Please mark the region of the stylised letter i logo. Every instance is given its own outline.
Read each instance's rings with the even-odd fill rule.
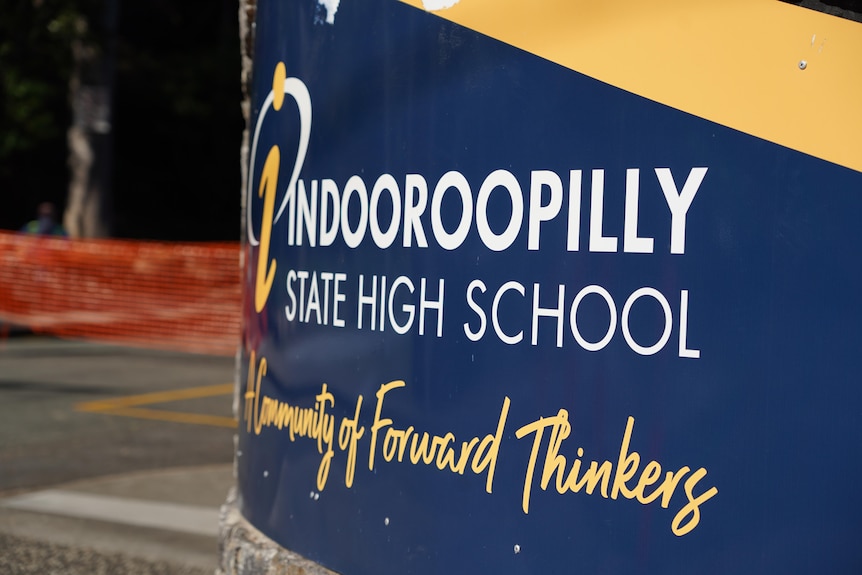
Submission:
[[[283,62],[279,62],[274,69],[272,89],[265,101],[258,118],[251,151],[250,166],[254,168],[260,129],[270,107],[277,112],[282,109],[286,94],[291,95],[297,103],[300,119],[300,135],[296,158],[288,186],[277,213],[274,214],[280,163],[280,150],[277,144],[270,147],[261,174],[257,197],[264,199],[259,241],[255,236],[251,220],[251,198],[252,178],[249,179],[246,191],[246,226],[249,244],[253,246],[259,246],[257,271],[255,285],[255,310],[259,314],[265,306],[275,278],[277,261],[269,255],[273,228],[294,196],[297,180],[307,152],[311,128],[311,99],[307,88],[303,82],[297,78],[286,78],[286,70]]]

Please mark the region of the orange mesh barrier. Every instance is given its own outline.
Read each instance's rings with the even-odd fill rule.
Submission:
[[[241,297],[238,243],[164,243],[118,240],[77,240],[0,232],[0,323],[23,326],[39,332],[74,338],[85,338],[136,346],[231,356],[238,348],[240,333]]]

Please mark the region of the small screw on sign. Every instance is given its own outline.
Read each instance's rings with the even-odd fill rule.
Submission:
[[[801,60],[798,65],[798,66],[800,70],[804,70],[807,68],[807,64],[808,65],[806,60]]]

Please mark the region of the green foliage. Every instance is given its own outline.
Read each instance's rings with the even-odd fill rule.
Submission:
[[[87,25],[88,12],[98,8],[92,0],[0,0],[0,77],[0,162],[4,162],[18,152],[37,149],[41,144],[64,135],[68,119],[67,89],[72,62],[70,46],[75,39],[87,39],[90,35]]]
[[[94,8],[94,0],[0,0],[0,117],[0,227],[18,227],[34,214],[35,205],[44,199],[61,203],[65,193],[65,135],[69,122],[68,86],[72,62],[70,45],[73,40],[87,37],[88,32],[81,23],[86,21],[86,10]]]
[[[72,120],[70,105],[70,81],[74,64],[72,48],[84,46],[106,54],[109,42],[115,38],[116,48],[112,129],[113,217],[116,236],[170,239],[235,239],[239,232],[239,150],[241,135],[239,48],[236,0],[148,0],[142,3],[105,0],[0,0],[0,228],[16,229],[32,217],[37,203],[50,200],[63,210],[68,186],[66,135]],[[115,37],[107,30],[108,8],[119,7]],[[82,70],[81,82],[88,83],[87,70]]]

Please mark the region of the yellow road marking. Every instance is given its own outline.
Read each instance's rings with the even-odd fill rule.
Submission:
[[[234,385],[233,383],[215,385],[147,393],[138,395],[120,397],[78,404],[76,407],[86,411],[98,411],[111,410],[119,408],[170,402],[182,400],[224,395],[229,395],[233,393]]]
[[[158,410],[143,408],[123,408],[104,412],[110,414],[136,418],[165,421],[222,427],[237,428],[237,421],[231,417],[209,415],[184,412],[176,412],[165,410]]]
[[[145,408],[139,406],[167,403],[175,401],[227,395],[232,395],[234,388],[234,383],[222,384],[157,392],[80,403],[75,405],[76,411],[108,414],[136,418],[221,427],[236,428],[238,424],[234,418],[204,414]]]

